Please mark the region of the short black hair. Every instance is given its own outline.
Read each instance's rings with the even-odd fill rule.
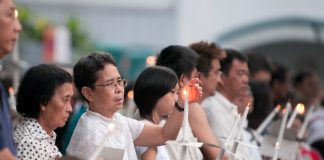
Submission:
[[[248,62],[249,71],[251,76],[252,76],[259,72],[260,71],[267,71],[270,75],[272,71],[272,67],[270,62],[267,58],[266,56],[259,52],[255,52],[250,51],[247,55],[249,61]]]
[[[170,68],[175,72],[179,79],[181,75],[182,74],[183,74],[189,77],[190,77],[192,72],[196,67],[197,62],[196,62],[199,56],[198,55],[195,51],[187,47],[176,45],[172,45],[163,49],[159,55],[157,59],[156,65],[160,66],[164,66]]]
[[[313,71],[306,69],[302,70],[301,70],[296,73],[293,79],[293,83],[292,81],[294,87],[296,87],[302,83],[303,83],[306,78],[309,77],[313,76],[316,74]]]
[[[94,88],[94,84],[98,79],[97,72],[104,69],[104,68],[106,64],[111,64],[115,66],[116,66],[115,60],[113,58],[109,53],[101,52],[93,52],[86,56],[81,58],[76,64],[73,69],[74,81],[74,83],[77,89],[81,95],[83,99],[87,101],[87,100],[83,95],[81,91],[82,87],[88,87],[93,89]]]
[[[178,80],[177,76],[174,71],[169,68],[158,66],[153,66],[147,68],[140,74],[135,83],[134,90],[134,100],[139,110],[140,116],[141,118],[151,120],[152,122],[152,112],[158,100],[173,89],[177,84]]]
[[[192,49],[199,55],[199,57],[197,61],[197,70],[207,77],[210,71],[212,66],[211,67],[212,60],[217,59],[219,59],[220,60],[222,55],[221,55],[223,51],[220,47],[213,42],[211,43],[200,41],[201,42],[194,43],[189,46]]]
[[[275,81],[277,81],[281,83],[285,83],[288,79],[287,80],[287,75],[289,71],[287,67],[283,66],[284,65],[277,64],[274,69],[272,73],[270,84],[271,86],[273,85]]]
[[[232,63],[235,59],[240,61],[243,62],[248,62],[248,58],[243,54],[236,50],[232,49],[225,49],[226,54],[226,58],[225,58],[220,61],[221,67],[221,71],[226,75],[228,75],[230,69],[232,65]]]
[[[17,97],[17,110],[22,116],[27,117],[34,118],[38,118],[40,113],[40,105],[47,105],[54,95],[56,87],[57,88],[65,83],[73,83],[71,74],[64,70],[58,67],[53,65],[42,64],[33,67],[28,70],[25,74],[18,88]]]

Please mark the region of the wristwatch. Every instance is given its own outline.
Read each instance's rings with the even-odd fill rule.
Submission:
[[[178,102],[175,103],[175,107],[179,112],[183,112],[184,110],[184,108],[180,107],[180,104],[179,106]]]

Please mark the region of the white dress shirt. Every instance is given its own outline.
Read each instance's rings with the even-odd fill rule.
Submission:
[[[211,96],[207,98],[203,101],[201,105],[202,105],[207,115],[208,121],[215,135],[221,137],[220,141],[222,145],[225,143],[225,139],[228,135],[234,123],[238,116],[237,106],[229,101],[229,100],[220,93],[216,92],[214,96]],[[261,156],[259,152],[260,151],[252,151],[247,147],[242,146],[242,144],[239,144],[236,153],[237,156],[241,158],[238,159],[247,160],[261,160]],[[242,141],[246,143],[250,143],[248,138],[250,133],[249,133],[245,130],[243,130],[242,139],[243,137]],[[232,141],[229,148],[232,148],[233,141]],[[251,156],[251,153],[255,153],[253,154]],[[236,129],[238,128],[237,126]]]
[[[15,131],[14,132],[14,138],[17,148],[17,158],[21,160],[53,160],[56,158],[62,157],[62,155],[55,144],[56,135],[54,131],[52,131],[51,136],[48,134],[46,132],[40,125],[36,119],[32,118],[22,118],[21,122],[18,125]]]
[[[125,117],[118,113],[114,114],[112,119],[104,117],[98,113],[89,110],[83,114],[78,123],[75,129],[70,142],[67,149],[67,155],[74,156],[82,160],[86,160],[90,158],[96,148],[104,138],[105,136],[108,136],[104,145],[105,147],[116,148],[125,150],[123,160],[137,160],[136,154],[133,141],[139,136],[142,131],[144,127],[143,123],[133,119]],[[115,123],[115,128],[107,135],[107,126],[112,123]]]

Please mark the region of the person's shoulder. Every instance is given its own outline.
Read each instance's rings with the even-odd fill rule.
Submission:
[[[94,130],[95,130],[96,126],[97,126],[96,123],[97,123],[94,119],[90,118],[87,114],[87,112],[83,114],[77,123],[73,134],[77,134],[78,132],[82,132],[84,135],[84,133],[88,133]]]
[[[20,141],[24,138],[28,137],[32,137],[32,135],[30,131],[27,127],[28,126],[23,125],[20,123],[14,131],[13,133],[13,137],[16,142]]]

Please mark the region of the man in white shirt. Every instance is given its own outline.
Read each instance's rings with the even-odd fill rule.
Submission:
[[[124,150],[123,160],[137,160],[134,145],[141,146],[156,146],[164,144],[167,140],[176,138],[181,126],[183,117],[183,113],[179,111],[174,111],[169,118],[164,127],[162,127],[155,125],[145,125],[141,122],[123,116],[116,112],[123,107],[124,95],[124,87],[128,84],[126,80],[122,79],[116,67],[116,65],[111,55],[106,53],[99,53],[97,52],[81,58],[74,67],[74,81],[78,90],[89,105],[89,111],[83,114],[76,127],[67,150],[67,154],[74,156],[80,159],[89,159],[102,140],[106,139],[104,143],[104,147],[116,148]],[[114,129],[109,131],[107,127],[111,124],[115,125]],[[190,102],[195,101],[200,97],[198,96],[191,100],[189,100]],[[184,102],[180,98],[179,103]],[[197,89],[196,84],[193,88]]]
[[[247,63],[247,59],[244,55],[234,50],[228,49],[224,51],[227,53],[227,57],[221,60],[221,69],[222,73],[220,82],[218,86],[217,85],[217,90],[214,96],[207,97],[202,103],[202,105],[206,111],[209,123],[215,134],[221,137],[227,137],[233,124],[238,116],[238,110],[237,106],[233,103],[237,97],[245,94],[248,89],[249,75],[249,71]],[[261,159],[260,153],[252,156],[248,148],[239,144],[236,152],[238,157],[245,160]],[[249,140],[245,139],[245,135],[244,130],[242,142],[249,142]],[[224,139],[221,139],[221,143],[224,144]],[[228,148],[232,148],[231,146]]]

